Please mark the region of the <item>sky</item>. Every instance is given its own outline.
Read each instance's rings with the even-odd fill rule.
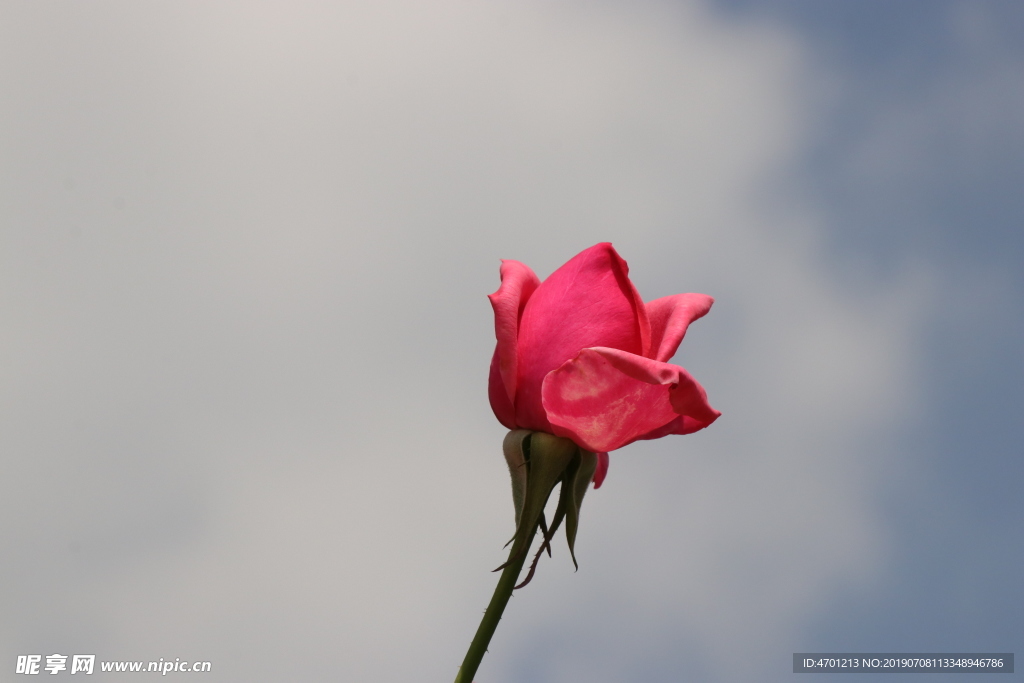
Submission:
[[[697,291],[716,297],[710,314],[693,325],[674,359],[700,381],[723,416],[704,432],[631,445],[613,453],[607,482],[586,497],[576,544],[577,572],[562,542],[511,602],[475,680],[499,683],[791,681],[793,652],[1021,652],[1024,639],[1022,444],[1024,440],[1024,198],[1024,11],[1017,2],[657,2],[388,2],[0,2],[0,588],[0,681],[12,680],[18,654],[95,654],[98,661],[211,661],[205,681],[452,680],[488,600],[515,523],[499,425],[485,397],[495,331],[486,295],[497,289],[500,259],[520,259],[543,277],[593,243],[612,241],[644,299]],[[95,673],[95,680],[130,680],[146,674]]]

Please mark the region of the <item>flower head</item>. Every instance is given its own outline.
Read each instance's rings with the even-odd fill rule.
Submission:
[[[628,276],[628,266],[609,243],[601,243],[581,252],[541,282],[527,265],[511,260],[502,261],[500,289],[489,297],[494,310],[497,345],[490,369],[489,398],[496,417],[508,428],[541,431],[570,439],[582,448],[598,454],[598,468],[593,481],[599,486],[607,469],[607,453],[640,439],[651,439],[673,434],[688,434],[710,425],[721,414],[709,405],[705,391],[685,369],[667,362],[675,353],[690,323],[708,313],[714,299],[704,294],[679,294],[644,303]]]

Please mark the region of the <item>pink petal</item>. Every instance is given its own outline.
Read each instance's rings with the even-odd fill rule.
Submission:
[[[598,489],[601,486],[607,474],[609,466],[609,454],[606,452],[597,452],[597,466],[593,478],[594,489]]]
[[[581,252],[546,279],[529,300],[521,318],[519,330],[519,367],[515,398],[516,420],[521,427],[550,431],[550,425],[542,403],[542,382],[550,372],[575,357],[581,349],[598,346],[619,349],[632,354],[643,355],[650,350],[650,326],[645,305],[628,277],[628,266],[609,243],[601,243]]]
[[[670,360],[675,353],[685,334],[689,324],[707,314],[715,300],[711,297],[703,294],[688,293],[664,297],[647,303],[646,307],[651,325],[651,352],[648,357],[664,362]]]
[[[540,284],[540,280],[528,266],[513,260],[503,260],[500,270],[501,282],[499,289],[488,297],[494,310],[497,344],[495,356],[498,373],[491,372],[489,393],[493,395],[496,390],[494,384],[496,380],[500,380],[510,405],[514,404],[516,396],[518,354],[517,348],[520,320],[527,302]],[[498,409],[494,408],[497,415]]]
[[[491,406],[494,413],[500,423],[510,430],[518,428],[515,422],[515,410],[500,376],[498,350],[496,349],[491,361],[488,391]]]
[[[710,422],[694,418],[689,416],[679,415],[671,422],[640,437],[639,440],[648,440],[661,438],[670,435],[686,435],[700,430],[708,426]]]
[[[679,415],[691,419],[698,429],[710,424],[721,414],[709,405],[703,388],[681,367],[610,348],[590,348],[581,350],[578,356],[552,371],[545,379],[543,385],[543,405],[555,434],[569,438],[584,448],[596,452],[612,451],[655,432],[676,420]]]

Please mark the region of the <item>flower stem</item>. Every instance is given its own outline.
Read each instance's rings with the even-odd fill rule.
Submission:
[[[529,552],[536,529],[536,525],[530,535],[530,543],[520,554],[519,558],[511,562],[503,569],[492,597],[457,675],[454,683],[471,683],[501,618]],[[513,560],[510,552],[509,560]],[[514,546],[511,552],[516,552]]]

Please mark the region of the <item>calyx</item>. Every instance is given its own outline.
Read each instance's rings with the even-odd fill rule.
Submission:
[[[560,524],[565,521],[567,542],[574,565],[578,568],[574,550],[581,504],[597,466],[597,457],[595,453],[582,449],[571,440],[546,433],[519,429],[510,431],[504,440],[503,451],[510,471],[517,526],[515,534],[509,542],[512,546],[508,561],[494,571],[498,571],[518,560],[527,552],[538,526],[542,532],[543,540],[532,562],[527,576],[516,588],[524,587],[533,577],[541,554],[546,550],[551,555],[551,541]],[[558,501],[550,528],[546,523],[544,509],[553,490],[557,484],[561,484]]]

